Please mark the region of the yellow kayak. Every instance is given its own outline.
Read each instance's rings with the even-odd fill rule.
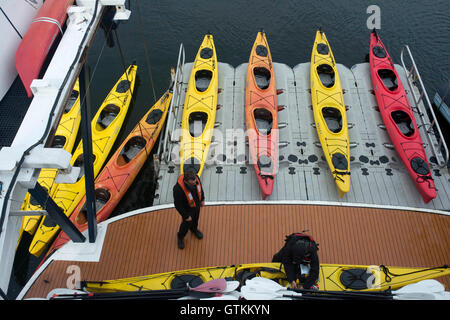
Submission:
[[[68,102],[55,132],[52,147],[57,148],[62,148],[71,153],[75,143],[81,120],[80,107],[80,103],[79,84],[77,79]],[[58,172],[58,169],[42,169],[39,175],[37,182],[50,192]],[[21,233],[19,237],[19,242],[21,237],[22,232],[26,232],[32,235],[35,233],[41,219],[41,216],[24,216],[22,222]],[[21,211],[31,211],[42,210],[42,207],[31,198],[29,193],[27,193],[21,207]]]
[[[98,175],[109,154],[121,128],[129,107],[134,89],[137,67],[133,63],[117,82],[104,101],[93,118],[91,123],[92,133],[92,150],[94,158],[93,163],[94,178]],[[85,194],[85,180],[83,170],[83,148],[81,140],[74,152],[70,164],[73,166],[78,166],[82,168],[77,181],[72,184],[58,184],[53,186],[51,193],[52,197],[56,204],[62,208],[69,218],[72,213]],[[35,256],[40,256],[60,230],[60,228],[50,217],[45,217],[40,223],[28,251]]]
[[[82,287],[90,292],[106,292],[173,289],[181,287],[187,283],[192,287],[213,279],[222,278],[229,280],[236,280],[244,285],[245,280],[257,276],[274,280],[284,286],[288,285],[282,263],[256,263],[248,264],[200,268],[121,279],[100,281],[83,281]],[[318,284],[319,290],[336,291],[381,291],[390,289],[397,289],[409,284],[424,280],[442,277],[450,274],[449,267],[425,268],[411,268],[355,265],[321,264]]]
[[[185,101],[182,119],[182,130],[180,148],[180,170],[182,174],[187,170],[194,170],[200,178],[208,153],[214,127],[217,106],[218,86],[218,81],[217,58],[212,34],[207,34],[204,38],[196,57],[193,66],[188,84]]]
[[[342,89],[335,61],[330,47],[324,32],[320,30],[317,32],[312,52],[310,77],[311,81],[311,96],[315,123],[319,139],[326,159],[331,171],[341,197],[350,190],[350,153],[347,120],[346,112]]]

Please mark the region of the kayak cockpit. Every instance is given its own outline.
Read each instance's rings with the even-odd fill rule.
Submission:
[[[331,88],[334,86],[335,82],[335,74],[334,70],[330,65],[326,64],[322,64],[318,66],[317,66],[316,70],[319,78],[323,86],[327,88]]]
[[[84,175],[84,159],[83,154],[80,154],[75,161],[73,165],[73,167],[80,167],[80,171],[76,181],[78,182]],[[95,161],[96,156],[93,153],[92,155],[92,163],[96,162]]]
[[[322,115],[329,130],[334,133],[339,133],[342,129],[343,128],[342,121],[342,115],[339,109],[338,109],[334,107],[325,107],[323,108],[322,109]]]
[[[268,88],[270,84],[271,77],[271,73],[270,72],[267,68],[261,67],[257,67],[253,69],[253,71],[255,82],[259,89],[264,90]]]
[[[79,96],[79,91],[75,90],[72,90],[72,92],[69,98],[68,103],[67,103],[65,108],[64,111],[65,114],[69,112],[75,104]]]
[[[97,130],[103,130],[107,128],[114,120],[116,118],[120,111],[120,109],[117,105],[113,104],[108,104],[101,112],[99,118],[97,122]]]
[[[377,71],[377,72],[385,88],[386,88],[390,91],[395,91],[398,87],[398,83],[397,78],[395,74],[392,70],[388,69],[381,69]]]
[[[122,166],[128,163],[133,159],[143,150],[146,145],[147,142],[143,137],[139,136],[135,136],[127,141],[127,142],[123,148],[120,152],[118,157],[117,160],[117,165]]]
[[[208,70],[198,70],[195,74],[195,84],[197,91],[201,92],[205,92],[209,88],[213,75],[212,71]]]
[[[203,132],[207,122],[208,118],[208,114],[204,112],[192,112],[189,116],[189,132],[191,136],[195,138],[201,136]]]
[[[255,121],[256,127],[258,131],[259,134],[264,135],[270,135],[273,125],[273,117],[272,113],[268,110],[264,108],[258,108],[254,109],[253,114]]]
[[[98,213],[104,206],[109,200],[111,196],[110,192],[107,189],[103,188],[99,188],[95,190],[95,203],[96,213]],[[75,221],[78,225],[82,225],[86,223],[87,223],[87,211],[86,206],[85,204],[78,214],[75,219]]]
[[[65,136],[60,135],[56,135],[53,140],[51,147],[54,148],[63,148],[65,145],[67,140]]]
[[[413,123],[410,117],[406,112],[399,110],[391,112],[391,116],[396,125],[400,131],[404,136],[409,137],[413,135],[415,131]]]

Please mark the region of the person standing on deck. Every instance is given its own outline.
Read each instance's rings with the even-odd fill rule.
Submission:
[[[273,256],[272,262],[280,262],[283,264],[287,278],[292,288],[296,288],[300,289],[303,285],[303,289],[318,289],[316,282],[319,276],[319,268],[320,266],[317,252],[319,247],[311,236],[301,233],[294,233],[286,237],[285,244],[280,250],[280,251]],[[307,265],[310,269],[306,278],[303,282],[301,265]],[[297,285],[296,280],[300,278],[300,285]]]
[[[204,204],[205,197],[199,177],[193,171],[187,171],[178,178],[177,182],[173,188],[174,205],[179,214],[181,215],[182,219],[177,235],[178,241],[178,249],[184,249],[184,237],[190,229],[198,239],[202,239],[203,235],[198,228],[198,222],[200,213],[200,209]]]

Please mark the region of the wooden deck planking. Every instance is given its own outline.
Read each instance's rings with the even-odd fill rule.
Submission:
[[[53,261],[37,280],[29,291],[26,297],[35,297],[44,296],[54,287],[65,287],[69,275],[66,271],[70,265],[76,265],[80,267],[82,279],[103,280],[128,277],[208,266],[264,262],[270,262],[273,255],[283,246],[285,235],[307,229],[319,244],[319,255],[321,263],[376,265],[415,267],[430,267],[442,265],[450,261],[450,246],[448,237],[450,219],[445,215],[409,211],[337,206],[301,205],[282,204],[278,205],[261,205],[244,205],[207,206],[202,209],[199,227],[205,235],[204,240],[198,240],[189,232],[185,239],[186,248],[182,250],[177,249],[176,236],[180,221],[180,217],[173,208],[141,214],[111,223],[108,228],[104,246],[99,262],[87,262]],[[450,276],[443,279],[443,284],[450,285]]]

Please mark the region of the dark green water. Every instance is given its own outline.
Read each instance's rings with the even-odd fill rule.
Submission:
[[[180,1],[158,0],[131,0],[131,17],[129,21],[121,23],[117,31],[121,50],[127,66],[134,60],[138,63],[138,81],[133,103],[115,147],[119,145],[140,119],[168,87],[170,67],[176,65],[180,43],[184,44],[187,62],[192,62],[205,33],[209,32],[213,34],[219,62],[228,63],[235,67],[248,61],[249,53],[257,33],[261,28],[265,30],[274,61],[292,66],[309,61],[316,31],[320,26],[326,34],[337,62],[350,67],[355,64],[365,62],[365,57],[368,52],[370,31],[365,23],[371,14],[366,13],[367,7],[374,4],[379,6],[381,24],[380,35],[394,61],[399,64],[402,45],[408,44],[413,54],[431,99],[444,79],[450,78],[450,3],[446,0],[408,1],[404,0],[376,1],[345,0],[335,1],[264,0],[254,1],[232,0],[225,1],[213,0],[186,0]],[[118,46],[102,49],[105,41],[103,31],[99,30],[92,45],[88,56],[92,79],[90,90],[93,114],[124,70]],[[147,163],[117,209],[115,215],[152,204],[151,164]],[[39,260],[26,254],[27,247],[19,247],[8,296],[15,297],[39,264]],[[146,59],[144,40],[147,46],[152,78],[151,82]],[[140,9],[140,16],[137,8],[137,3]]]

